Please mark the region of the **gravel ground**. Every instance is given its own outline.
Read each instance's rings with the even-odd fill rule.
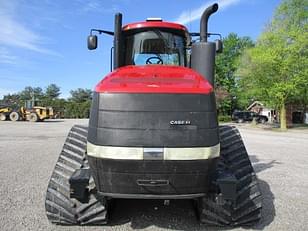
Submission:
[[[189,200],[171,201],[169,206],[164,206],[162,201],[148,200],[116,200],[110,225],[101,227],[67,227],[51,225],[45,216],[44,201],[46,187],[68,131],[73,124],[87,124],[87,120],[54,120],[41,123],[19,122],[0,122],[0,215],[0,230],[130,230],[134,229],[143,230],[217,230],[217,229],[198,224],[192,205]],[[260,180],[260,184],[264,198],[263,220],[251,230],[308,230],[307,212],[308,208],[308,160],[306,156],[308,152],[308,132],[293,130],[285,133],[268,131],[240,126],[240,130],[254,166]],[[236,230],[247,230],[247,228],[237,228]]]

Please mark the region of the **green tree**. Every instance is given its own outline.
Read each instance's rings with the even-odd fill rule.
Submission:
[[[16,93],[14,94],[10,94],[4,95],[2,101],[1,99],[1,104],[12,106],[14,108],[19,106],[20,102],[20,95]]]
[[[92,99],[92,91],[89,89],[85,89],[79,88],[76,90],[71,90],[70,92],[71,96],[70,100],[74,102],[78,102],[79,103],[89,101]]]
[[[236,71],[237,71],[239,64],[239,58],[245,49],[255,46],[253,42],[249,37],[239,37],[236,33],[231,33],[223,39],[224,48],[223,53],[217,56],[216,63],[216,86],[217,92],[224,92],[224,94],[216,94],[219,95],[223,95],[223,98],[218,97],[217,100],[218,108],[221,114],[231,114],[234,109],[238,106],[237,99],[237,94],[238,92]]]
[[[92,97],[92,92],[90,89],[86,89],[78,88],[78,89],[70,91],[71,96],[66,104],[65,115],[65,117],[72,118],[88,118],[90,113],[90,109]]]
[[[34,98],[36,101],[36,99],[38,100],[42,99],[42,98],[44,95],[43,91],[41,87],[35,87],[27,86],[19,93],[18,94],[20,95],[20,99],[24,101],[26,100],[30,100]]]
[[[45,92],[45,96],[49,99],[54,99],[58,98],[61,93],[60,91],[60,87],[59,87],[55,84],[52,84],[48,85]]]
[[[277,9],[271,22],[259,38],[255,47],[249,50],[243,57],[241,67],[239,72],[243,79],[242,84],[246,90],[254,92],[255,96],[278,108],[280,113],[280,126],[284,131],[287,127],[286,122],[286,104],[292,102],[296,98],[302,98],[308,95],[301,93],[307,88],[308,68],[308,13],[308,0],[284,0]]]

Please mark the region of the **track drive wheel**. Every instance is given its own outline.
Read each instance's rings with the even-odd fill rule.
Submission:
[[[261,219],[262,196],[259,187],[257,178],[250,161],[245,147],[238,130],[234,127],[230,126],[220,126],[220,142],[221,147],[220,158],[217,168],[218,171],[229,171],[237,178],[236,197],[235,201],[230,201],[226,200],[222,203],[219,199],[220,191],[217,181],[212,182],[216,192],[210,194],[206,197],[201,198],[198,205],[199,215],[201,222],[209,225],[222,226],[245,226],[252,225]]]
[[[50,222],[63,225],[98,225],[107,223],[107,204],[105,198],[103,198],[96,193],[93,179],[90,179],[90,200],[86,203],[82,203],[76,199],[70,198],[70,190],[69,179],[70,177],[76,169],[84,168],[88,168],[88,162],[85,155],[87,136],[87,127],[74,125],[71,129],[65,142],[63,148],[49,182],[46,195],[45,207],[47,216]]]
[[[20,116],[18,112],[13,111],[13,112],[10,113],[9,117],[11,121],[16,121],[20,120]]]
[[[39,119],[38,115],[34,112],[30,113],[29,117],[29,121],[32,122],[38,122],[39,120]]]
[[[0,121],[5,121],[6,119],[6,115],[4,113],[0,113]]]

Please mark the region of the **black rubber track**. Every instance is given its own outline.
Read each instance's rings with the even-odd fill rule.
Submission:
[[[199,214],[201,222],[209,225],[220,226],[249,226],[254,224],[261,219],[262,196],[259,187],[257,178],[250,161],[245,147],[239,132],[235,127],[229,126],[220,126],[220,140],[221,148],[220,159],[217,167],[219,171],[223,171],[227,169],[235,175],[238,181],[237,188],[237,197],[235,203],[228,202],[222,205],[218,203],[217,198],[219,190],[216,182],[212,182],[217,192],[205,197],[200,199],[198,204]]]
[[[90,199],[88,203],[82,203],[75,199],[70,198],[69,178],[75,170],[84,167],[88,167],[88,163],[85,156],[87,137],[87,127],[74,125],[71,129],[65,142],[63,148],[49,182],[46,194],[45,209],[46,207],[46,214],[50,222],[63,225],[92,225],[107,224],[107,213],[106,202],[104,198],[100,198],[95,194],[95,190],[91,190]],[[91,180],[90,185],[93,184],[93,180]]]

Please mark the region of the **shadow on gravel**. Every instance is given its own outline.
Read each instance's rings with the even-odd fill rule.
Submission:
[[[262,193],[263,199],[262,217],[260,222],[253,227],[253,229],[259,230],[263,230],[266,226],[270,225],[274,219],[276,215],[275,207],[274,202],[275,198],[274,195],[271,191],[270,187],[268,183],[264,181],[259,179],[259,185]]]
[[[278,165],[283,164],[283,163],[276,160],[272,160],[268,162],[260,162],[260,160],[256,157],[258,156],[253,155],[249,155],[249,159],[251,160],[253,167],[256,173],[258,173],[270,168],[275,167],[273,166]]]
[[[176,230],[205,230],[199,224],[195,212],[192,201],[190,200],[170,200],[170,204],[168,206],[164,206],[163,200],[134,200],[118,199],[113,201],[114,203],[110,222],[108,225],[114,226],[129,223],[133,229],[143,229],[149,227],[157,227]]]
[[[194,230],[198,231],[205,230],[230,230],[233,228],[210,227],[199,223],[192,200],[171,200],[169,205],[165,206],[163,200],[144,200],[122,199],[115,199],[113,202],[110,221],[108,226],[116,226],[130,223],[130,226],[134,229],[144,229],[148,227],[156,227],[175,230],[189,231]],[[267,226],[273,222],[275,215],[274,196],[270,189],[270,187],[264,180],[259,180],[259,184],[263,195],[263,201],[262,218],[260,222],[251,227],[241,227],[247,229],[262,230]]]
[[[275,207],[274,203],[275,197],[270,188],[269,184],[259,178],[259,185],[262,193],[263,199],[262,217],[260,222],[254,227],[253,228],[258,230],[262,230],[267,226],[272,223],[276,215]],[[258,173],[271,168],[277,165],[283,164],[284,163],[274,160],[272,160],[268,162],[261,162],[257,156],[253,155],[249,155],[249,157],[252,163],[254,169],[256,173]]]

